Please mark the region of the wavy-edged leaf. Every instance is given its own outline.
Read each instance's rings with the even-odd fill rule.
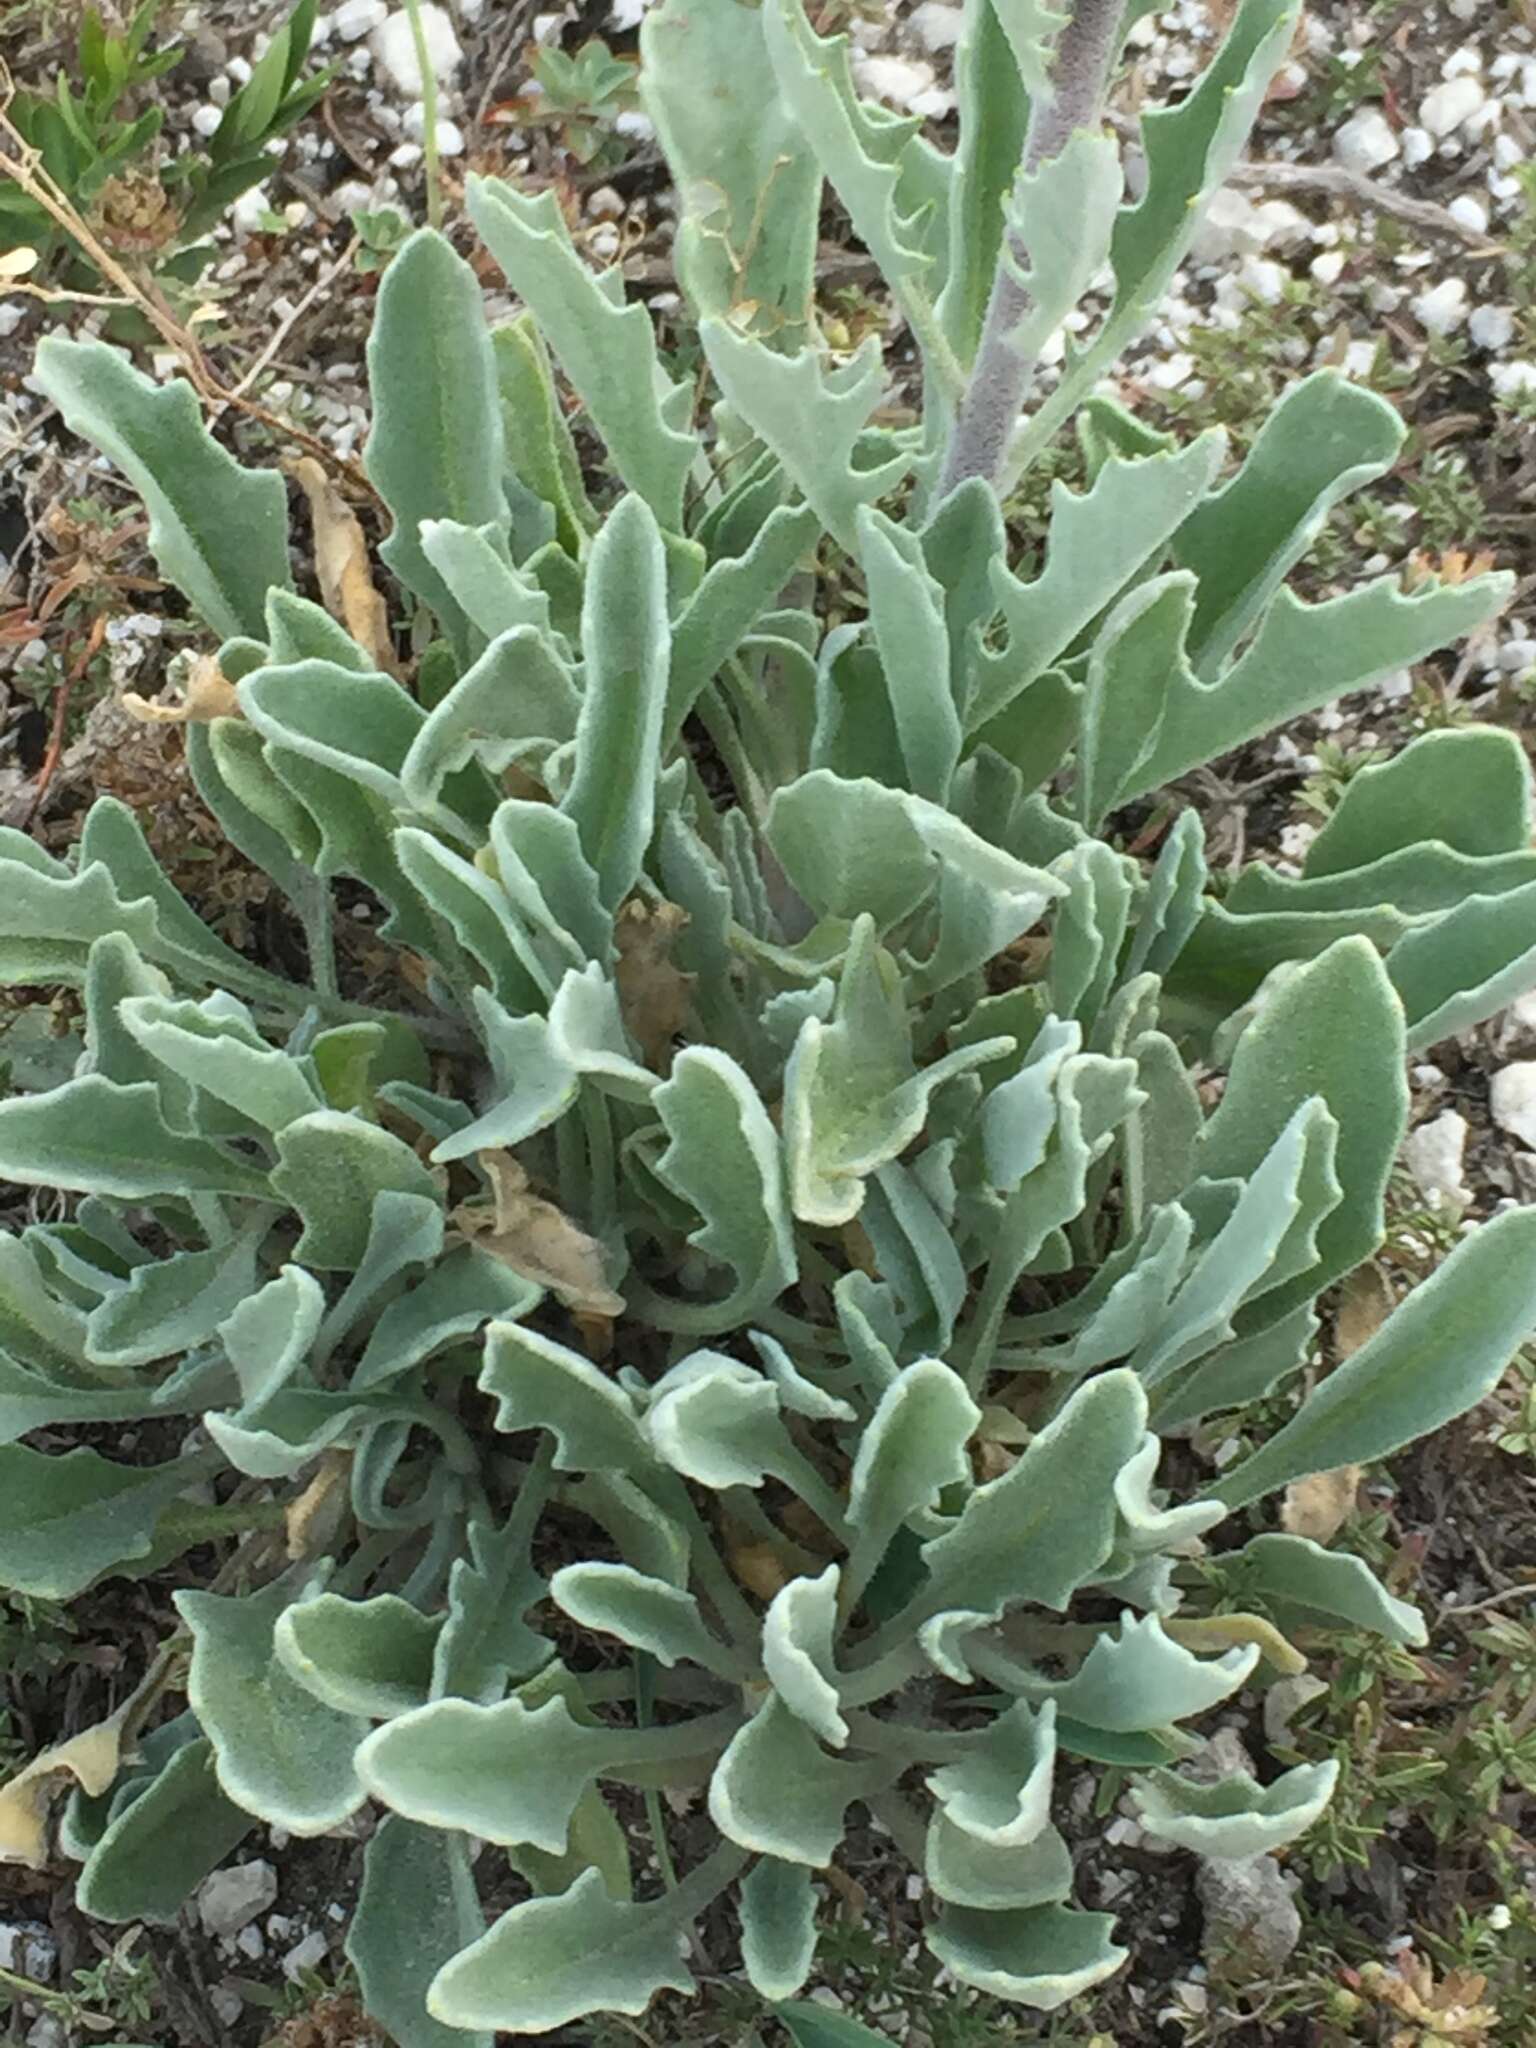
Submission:
[[[1037,1711],[1022,1700],[993,1719],[974,1739],[961,1760],[931,1773],[926,1783],[952,1826],[996,1849],[1021,1849],[1036,1839],[1049,1822],[1056,1753],[1056,1706],[1048,1700]]]
[[[216,1751],[219,1785],[237,1806],[297,1835],[318,1835],[338,1825],[357,1809],[367,1795],[353,1765],[354,1751],[367,1730],[367,1721],[326,1706],[291,1676],[274,1651],[274,1632],[280,1616],[299,1590],[290,1580],[279,1580],[264,1589],[236,1596],[185,1591],[174,1597],[194,1642],[186,1687],[189,1703]]]
[[[804,1866],[762,1857],[744,1879],[739,1892],[743,1967],[754,1990],[765,2000],[777,2001],[792,1997],[803,1985],[814,1960],[817,1937],[816,1900],[810,1871]]]
[[[159,1517],[200,1477],[200,1462],[176,1459],[165,1465],[114,1465],[86,1447],[50,1456],[17,1443],[0,1447],[0,1584],[15,1592],[56,1600],[70,1600],[101,1576],[151,1556]]]
[[[925,1938],[928,1948],[956,1979],[983,1991],[1044,2011],[1052,2011],[1116,1972],[1128,1954],[1108,1939],[1115,1917],[1051,1904],[1005,1912],[984,1912],[964,1907],[947,1906]]]
[[[699,448],[695,437],[686,430],[690,387],[671,383],[660,366],[649,310],[611,294],[578,256],[552,191],[529,197],[500,180],[472,177],[466,198],[473,223],[519,295],[524,300],[607,446],[614,467],[629,489],[645,500],[664,530],[681,532],[684,485]]]
[[[151,1081],[120,1085],[88,1073],[38,1097],[18,1097],[0,1105],[0,1173],[14,1181],[130,1200],[194,1192],[264,1197],[270,1195],[266,1173],[214,1142],[172,1130],[165,1122],[158,1090]]]
[[[150,512],[150,548],[163,571],[221,638],[244,634],[263,638],[266,596],[271,587],[289,588],[286,490],[277,471],[249,472],[231,458],[208,434],[193,387],[180,377],[157,387],[118,351],[96,341],[76,341],[54,333],[39,342],[33,374],[41,390],[58,405],[69,427],[95,443],[131,481]]]
[[[389,1719],[425,1704],[430,1696],[435,1648],[443,1617],[425,1614],[394,1594],[382,1594],[359,1602],[327,1592],[288,1606],[278,1617],[273,1638],[274,1652],[286,1672],[319,1701],[345,1716]]]
[[[183,1906],[201,1881],[226,1858],[253,1828],[252,1815],[229,1800],[218,1786],[212,1744],[196,1738],[179,1747],[156,1775],[122,1790],[114,1800],[108,1824],[92,1848],[77,1879],[75,1897],[80,1911],[105,1922],[145,1921],[162,1926],[174,1925]]]
[[[1239,1771],[1207,1785],[1166,1771],[1133,1781],[1131,1789],[1141,1825],[1154,1836],[1207,1857],[1240,1859],[1273,1852],[1306,1831],[1329,1804],[1340,1772],[1338,1762],[1332,1760],[1319,1764],[1297,1766],[1263,1788],[1246,1772]]]

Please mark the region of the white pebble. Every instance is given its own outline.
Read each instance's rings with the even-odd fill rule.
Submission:
[[[1447,79],[1427,94],[1419,109],[1420,124],[1434,138],[1443,139],[1475,118],[1484,108],[1485,96],[1480,80],[1470,74],[1462,73]]]
[[[384,0],[342,0],[342,4],[337,7],[332,18],[334,33],[346,42],[354,42],[378,29],[387,20],[389,10]]]
[[[1340,127],[1334,137],[1334,154],[1347,168],[1361,174],[1367,174],[1396,159],[1402,153],[1399,140],[1384,114],[1376,106],[1364,106]]]
[[[1462,324],[1467,316],[1467,285],[1462,279],[1451,276],[1413,298],[1412,308],[1421,325],[1432,334],[1443,337]]]
[[[1531,1149],[1536,1151],[1536,1061],[1520,1061],[1506,1066],[1493,1076],[1490,1091],[1490,1108],[1495,1123]]]
[[[214,1871],[201,1885],[196,1895],[199,1914],[205,1932],[214,1937],[232,1937],[272,1905],[278,1890],[277,1876],[272,1864],[260,1859]]]
[[[1404,164],[1410,169],[1419,167],[1432,156],[1434,148],[1433,138],[1425,128],[1411,125],[1402,132],[1401,140]]]
[[[1361,380],[1369,378],[1375,366],[1377,353],[1377,344],[1363,339],[1354,339],[1347,343],[1339,366],[1344,375],[1352,379]]]
[[[622,196],[611,186],[599,186],[587,199],[587,212],[592,218],[600,220],[616,220],[622,217],[626,209]]]
[[[940,0],[922,0],[912,13],[912,23],[925,47],[932,51],[953,47],[958,39],[963,21],[962,8]]]
[[[1405,1162],[1430,1210],[1458,1217],[1471,1203],[1472,1193],[1463,1180],[1464,1154],[1469,1132],[1468,1121],[1454,1110],[1448,1110],[1410,1132],[1403,1146]]]
[[[1441,67],[1442,77],[1448,80],[1463,75],[1471,75],[1480,73],[1482,66],[1481,54],[1474,46],[1461,46],[1445,59]]]
[[[1480,201],[1468,194],[1461,194],[1452,200],[1447,209],[1452,218],[1462,225],[1479,234],[1485,234],[1488,226],[1488,211]]]
[[[410,16],[403,10],[389,15],[374,33],[374,50],[401,96],[419,100],[423,90],[423,79],[417,56]],[[419,9],[429,62],[439,84],[445,83],[458,69],[464,56],[449,15],[443,7],[428,0]]]
[[[1152,364],[1141,379],[1153,389],[1171,391],[1185,384],[1195,369],[1194,357],[1188,353],[1180,351]]]
[[[1511,362],[1491,365],[1489,371],[1489,379],[1497,397],[1507,400],[1536,396],[1536,360],[1518,359]]]
[[[1345,252],[1335,249],[1319,255],[1310,266],[1310,274],[1314,280],[1327,286],[1335,285],[1342,273],[1347,260]]]
[[[1490,352],[1497,352],[1508,346],[1515,332],[1515,321],[1513,307],[1501,305],[1477,306],[1469,316],[1468,325],[1469,336],[1475,345]]]
[[[295,1983],[303,1973],[315,1970],[328,1956],[328,1945],[324,1933],[317,1929],[309,1934],[284,1956],[282,1963],[283,1975]]]
[[[1536,669],[1536,639],[1517,637],[1507,641],[1501,646],[1498,656],[1498,667],[1506,673],[1522,676]]]
[[[196,133],[203,138],[211,138],[220,126],[223,117],[221,109],[211,104],[204,104],[198,106],[193,112],[191,125]]]
[[[1271,260],[1250,256],[1239,268],[1238,283],[1254,296],[1265,304],[1278,304],[1282,299],[1288,274],[1280,264]]]

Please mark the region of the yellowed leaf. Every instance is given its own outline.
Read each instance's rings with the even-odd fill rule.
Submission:
[[[1345,1284],[1334,1326],[1334,1350],[1339,1363],[1348,1358],[1379,1330],[1396,1305],[1389,1280],[1381,1267],[1372,1262],[1357,1269]]]
[[[109,1719],[42,1753],[0,1789],[0,1860],[41,1870],[49,1861],[48,1826],[52,1806],[73,1781],[92,1797],[105,1791],[115,1778],[121,1761],[122,1733],[130,1702]]]
[[[768,1542],[743,1542],[729,1546],[726,1561],[737,1582],[764,1602],[770,1602],[789,1581],[789,1574],[776,1547]]]
[[[492,1182],[494,1203],[473,1202],[460,1205],[451,1218],[458,1229],[518,1273],[550,1289],[564,1305],[581,1315],[615,1317],[624,1310],[624,1299],[606,1284],[603,1246],[551,1202],[531,1192],[525,1170],[509,1152],[482,1152],[476,1157]]]
[[[647,903],[635,898],[624,905],[616,921],[615,936],[618,954],[615,978],[625,1023],[639,1046],[645,1064],[662,1073],[670,1068],[674,1040],[684,1029],[690,1013],[695,977],[680,970],[672,958],[673,947],[689,921],[687,912],[671,902]]]
[[[293,461],[288,468],[307,498],[312,515],[316,569],[324,605],[384,673],[397,673],[385,602],[373,583],[367,541],[362,525],[315,459],[306,455]]]
[[[1257,1644],[1265,1661],[1283,1676],[1294,1677],[1306,1671],[1309,1660],[1272,1623],[1257,1615],[1242,1612],[1187,1619],[1172,1617],[1163,1621],[1166,1634],[1191,1651],[1217,1653],[1230,1648]]]
[[[1329,1543],[1353,1511],[1362,1468],[1358,1465],[1348,1465],[1331,1471],[1313,1474],[1293,1482],[1286,1488],[1281,1510],[1281,1523],[1285,1532],[1323,1544]]]
[[[348,1450],[334,1448],[323,1453],[312,1478],[298,1497],[285,1509],[286,1550],[291,1562],[321,1554],[336,1532],[347,1503],[343,1485],[351,1469],[352,1453]]]
[[[182,699],[176,703],[147,699],[135,692],[123,692],[121,702],[132,717],[142,723],[165,724],[208,724],[220,717],[241,715],[236,689],[223,674],[215,656],[197,657],[192,666]]]

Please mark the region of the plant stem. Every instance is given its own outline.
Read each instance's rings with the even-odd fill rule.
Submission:
[[[1038,363],[1015,348],[1014,336],[1031,303],[1018,273],[1029,269],[1029,250],[1021,235],[1014,233],[996,271],[976,359],[950,435],[934,503],[936,507],[959,483],[976,474],[996,483]],[[1059,155],[1076,131],[1094,128],[1101,119],[1107,81],[1124,13],[1123,0],[1074,0],[1057,48],[1050,95],[1038,97],[1032,108],[1020,174],[1028,176]]]
[[[440,176],[437,131],[437,83],[421,16],[419,0],[405,0],[422,87],[423,139],[428,215],[430,226],[440,231],[443,221],[444,207]]]

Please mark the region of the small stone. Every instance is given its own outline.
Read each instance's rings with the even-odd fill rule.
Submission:
[[[316,1928],[284,1956],[281,1967],[284,1976],[296,1983],[303,1973],[317,1969],[328,1955],[328,1945],[324,1933]]]
[[[1486,234],[1488,226],[1488,210],[1479,200],[1469,194],[1460,194],[1450,202],[1447,211],[1459,224],[1478,234]]]
[[[1501,646],[1498,656],[1498,667],[1506,673],[1523,676],[1536,667],[1536,639],[1517,637],[1507,641]]]
[[[932,51],[953,47],[957,41],[963,24],[963,9],[944,0],[922,0],[911,16],[911,23],[926,48]]]
[[[373,48],[400,95],[411,100],[421,99],[424,79],[418,63],[411,18],[403,9],[387,17],[374,33]],[[439,86],[451,79],[464,59],[451,18],[444,7],[427,0],[418,10],[429,61]]]
[[[1391,125],[1378,107],[1365,105],[1338,129],[1334,137],[1333,147],[1335,156],[1351,171],[1365,175],[1397,159],[1401,153],[1401,144]]]
[[[223,116],[221,108],[210,104],[205,104],[197,107],[193,112],[191,124],[196,134],[204,138],[211,138],[221,124]]]
[[[1471,1203],[1472,1193],[1463,1180],[1463,1162],[1470,1126],[1460,1114],[1449,1109],[1413,1130],[1404,1142],[1403,1151],[1406,1164],[1428,1206],[1437,1213],[1459,1216]]]
[[[254,1921],[241,1929],[235,1937],[235,1947],[250,1960],[259,1960],[265,1953],[265,1941],[260,1928]]]
[[[1238,273],[1238,282],[1255,298],[1266,304],[1278,304],[1282,299],[1288,274],[1278,262],[1251,256],[1243,262]]]
[[[1177,389],[1188,381],[1195,368],[1194,357],[1181,350],[1150,366],[1141,380],[1154,389],[1169,391]]]
[[[587,199],[587,212],[592,218],[602,220],[616,220],[622,217],[626,210],[625,200],[611,185],[599,186]]]
[[[1347,259],[1345,252],[1338,249],[1327,251],[1315,258],[1310,266],[1310,274],[1315,281],[1330,287],[1337,283],[1345,267]]]
[[[1236,1728],[1228,1726],[1218,1728],[1184,1768],[1184,1772],[1193,1782],[1211,1784],[1241,1772],[1252,1775],[1253,1763]]]
[[[52,2015],[42,2014],[32,2025],[24,2038],[26,2048],[68,2048],[69,2034],[62,2022]]]
[[[1490,1091],[1490,1108],[1495,1123],[1531,1149],[1536,1151],[1536,1061],[1521,1061],[1507,1065],[1493,1076]]]
[[[1301,1934],[1301,1917],[1275,1858],[1262,1854],[1248,1859],[1202,1859],[1196,1878],[1196,1889],[1204,1917],[1202,1951],[1208,1964],[1226,1977],[1253,1980],[1275,1976],[1295,1949]]]
[[[37,1982],[51,1982],[58,1971],[58,1949],[54,1936],[47,1928],[37,1923],[0,1923],[0,1967],[20,1974]]]
[[[1426,96],[1419,109],[1420,124],[1435,139],[1444,139],[1479,115],[1485,104],[1484,88],[1478,78],[1468,73],[1461,73],[1434,87]]]
[[[216,1871],[204,1881],[197,1893],[199,1915],[205,1932],[214,1937],[232,1937],[271,1906],[277,1895],[278,1881],[273,1866],[261,1858]]]
[[[240,2020],[244,2011],[244,2002],[238,1993],[223,1985],[214,1984],[209,1987],[208,1996],[209,2002],[216,2016],[227,2027],[232,2027]]]
[[[1536,360],[1518,359],[1510,362],[1491,365],[1489,372],[1489,380],[1497,397],[1504,400],[1536,397]]]
[[[1421,325],[1433,335],[1444,337],[1465,321],[1468,311],[1467,302],[1468,292],[1466,282],[1458,277],[1448,277],[1416,296],[1412,302],[1412,308]]]
[[[1214,195],[1195,232],[1190,253],[1196,263],[1217,263],[1260,250],[1264,239],[1256,208],[1243,192],[1233,187],[1222,187]]]
[[[1477,306],[1469,316],[1468,331],[1470,339],[1480,348],[1495,353],[1507,347],[1513,338],[1515,330],[1515,318],[1513,307],[1500,305]]]
[[[1327,1683],[1309,1672],[1278,1680],[1264,1693],[1263,1722],[1266,1740],[1275,1745],[1287,1745],[1290,1740],[1292,1717],[1305,1705],[1328,1691]]]
[[[1425,128],[1413,124],[1404,130],[1401,137],[1403,160],[1408,169],[1418,168],[1434,154],[1434,139]]]
[[[387,20],[389,11],[386,0],[343,0],[332,16],[333,32],[345,42],[355,42],[375,31]]]

